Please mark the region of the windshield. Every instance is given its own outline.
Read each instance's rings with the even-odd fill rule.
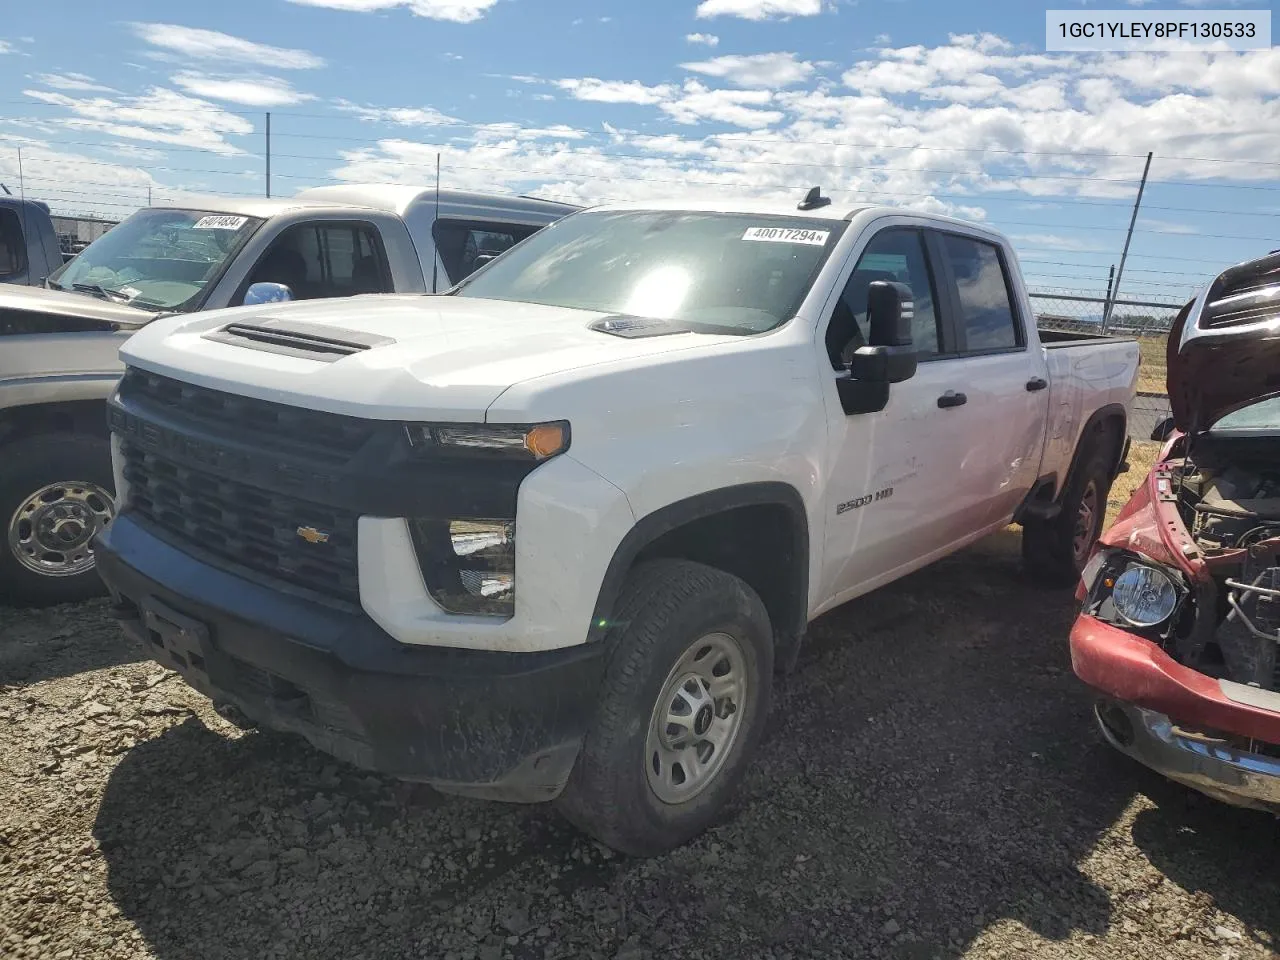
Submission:
[[[138,211],[88,246],[83,252],[53,273],[49,279],[50,286],[157,309],[184,311],[198,308],[208,288],[261,223],[262,219],[194,210],[156,208]]]
[[[1258,402],[1232,412],[1219,419],[1210,429],[1213,434],[1256,431],[1271,432],[1280,432],[1280,396]]]
[[[811,218],[692,212],[640,211],[604,211],[573,214],[521,242],[457,287],[453,295],[515,301],[674,320],[693,329],[745,335],[769,330],[793,317],[814,278],[846,226],[845,222]]]

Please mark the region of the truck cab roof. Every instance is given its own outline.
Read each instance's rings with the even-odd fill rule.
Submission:
[[[407,218],[416,211],[429,208],[433,213],[437,202],[436,188],[412,185],[354,183],[305,189],[291,197],[277,198],[253,198],[194,195],[166,205],[184,209],[196,209],[265,219],[302,210],[343,210],[355,207],[384,212]],[[520,219],[523,214],[536,223],[563,216],[577,209],[574,205],[520,196],[501,197],[493,194],[451,190],[439,190],[439,210],[442,217],[464,213],[473,217],[485,209],[503,212],[505,219]]]

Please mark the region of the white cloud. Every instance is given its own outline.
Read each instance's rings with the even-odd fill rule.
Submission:
[[[245,151],[226,140],[226,135],[246,135],[253,132],[253,124],[243,117],[231,113],[212,103],[165,88],[153,87],[141,95],[114,98],[102,96],[78,98],[66,94],[34,89],[22,90],[24,96],[66,109],[71,116],[46,120],[44,124],[79,130],[90,130],[118,138],[199,148],[223,155],[241,154]]]
[[[1139,226],[1148,230],[1163,234],[1186,235],[1194,235],[1200,232],[1197,228],[1183,223],[1152,218],[1141,217],[1138,222]]]
[[[104,162],[100,156],[88,157],[75,153],[46,140],[22,136],[0,135],[0,181],[8,184],[17,193],[18,171],[16,152],[8,147],[23,146],[23,172],[27,197],[47,201],[55,213],[80,213],[118,220],[146,202],[150,186],[155,196],[166,192],[147,171],[135,165]]]
[[[670,85],[648,86],[638,81],[607,81],[592,77],[563,79],[554,81],[555,85],[567,92],[576,100],[607,103],[626,103],[648,105],[658,104],[670,98],[676,90]]]
[[[322,58],[305,50],[270,46],[216,31],[161,23],[133,23],[132,27],[135,33],[147,43],[185,58],[218,61],[222,63],[252,64],[279,69],[309,69],[324,66],[325,62]]]
[[[60,90],[84,92],[100,92],[113,93],[118,92],[113,88],[97,83],[93,78],[81,73],[70,72],[63,74],[37,74],[33,79],[47,87]]]
[[[290,0],[290,2],[301,5],[356,12],[374,12],[404,7],[417,16],[436,20],[463,23],[473,22],[482,18],[488,10],[496,4],[499,0]]]
[[[188,71],[172,76],[172,82],[189,93],[206,98],[256,107],[268,108],[295,104],[313,99],[311,95],[298,91],[282,78],[261,75],[233,76],[214,76]]]
[[[1075,237],[1065,237],[1057,234],[1035,233],[1015,234],[1011,238],[1023,247],[1034,247],[1065,251],[1080,252],[1095,252],[1100,250],[1097,244],[1089,240]]]
[[[822,0],[703,0],[696,9],[696,17],[701,18],[710,18],[718,16],[732,16],[750,20],[761,20],[780,17],[801,16],[813,16],[822,12]]]
[[[716,47],[719,43],[719,37],[713,34],[701,33],[690,33],[685,36],[686,43],[695,44],[699,44],[711,47]]]
[[[709,89],[696,81],[687,81],[679,97],[659,104],[660,109],[678,123],[689,124],[712,121],[754,130],[765,128],[777,123],[784,118],[779,110],[764,109],[773,102],[773,94],[766,90],[735,90]]]
[[[726,55],[704,61],[681,64],[683,69],[709,76],[724,79],[738,86],[775,88],[790,86],[807,80],[815,71],[813,63],[797,59],[794,53],[784,52],[751,55]]]
[[[0,55],[8,54],[15,52],[15,48],[7,41],[0,39]]]
[[[333,102],[340,111],[355,114],[361,120],[384,123],[401,126],[433,126],[457,124],[457,119],[447,115],[432,107],[381,107],[356,104],[347,100],[338,99]]]

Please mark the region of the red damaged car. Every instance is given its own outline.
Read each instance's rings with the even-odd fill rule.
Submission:
[[[1156,431],[1168,439],[1148,477],[1101,538],[1083,573],[1078,595],[1083,607],[1070,636],[1074,672],[1099,693],[1095,714],[1103,735],[1117,749],[1169,777],[1229,803],[1280,812],[1280,408],[1280,254],[1227,269],[1177,317],[1168,345],[1168,388],[1173,420]]]

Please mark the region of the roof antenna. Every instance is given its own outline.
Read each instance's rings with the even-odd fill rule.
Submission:
[[[807,193],[803,201],[796,208],[802,211],[815,209],[829,205],[831,202],[830,198],[821,196],[821,190],[820,186],[813,186]]]
[[[0,182],[0,187],[4,192],[5,196],[13,196],[11,191],[4,182]]]

